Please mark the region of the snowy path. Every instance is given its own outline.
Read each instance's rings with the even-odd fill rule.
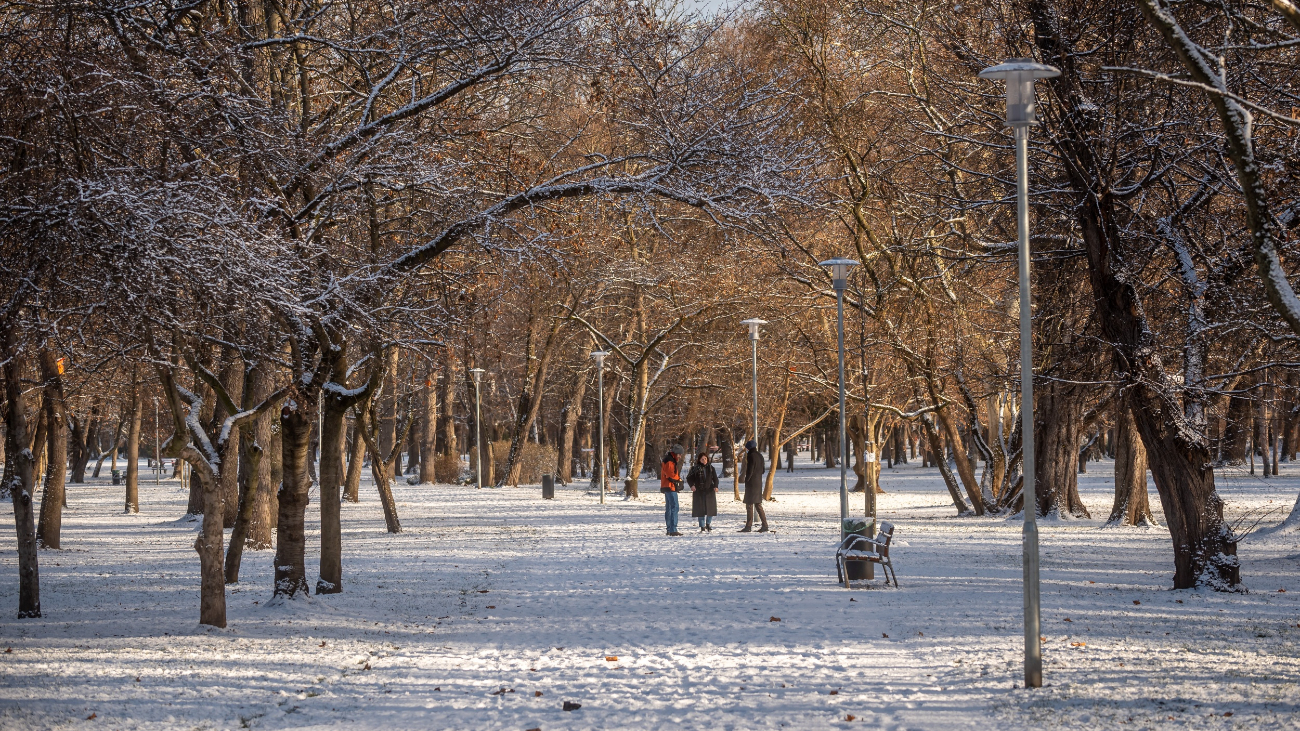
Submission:
[[[344,509],[345,593],[268,608],[271,552],[246,553],[244,579],[229,595],[229,629],[197,628],[197,559],[189,547],[195,526],[174,522],[185,502],[175,483],[142,484],[142,515],[117,515],[120,488],[99,484],[71,487],[63,552],[42,552],[43,620],[18,622],[7,609],[0,616],[0,674],[0,729],[90,727],[85,718],[104,728],[301,728],[596,729],[907,728],[1297,728],[1300,624],[1300,539],[1293,535],[1249,539],[1242,547],[1248,596],[1169,591],[1168,535],[1163,530],[1099,529],[1097,520],[1046,524],[1043,533],[1047,689],[1017,690],[1020,670],[1019,522],[955,518],[935,470],[907,466],[885,475],[881,514],[899,524],[898,565],[903,588],[845,590],[833,583],[837,472],[804,465],[795,475],[779,474],[778,502],[769,510],[777,535],[736,535],[742,512],[724,487],[714,534],[702,535],[684,518],[682,538],[663,537],[661,498],[599,506],[583,490],[560,490],[556,501],[540,501],[535,487],[484,491],[446,485],[398,488],[404,534],[387,536],[373,490]],[[1241,476],[1220,479],[1231,511],[1289,506],[1300,480],[1290,477],[1266,482]],[[12,526],[0,531],[0,609],[17,604]],[[1109,509],[1108,464],[1096,464],[1081,485],[1094,514]],[[576,712],[561,710],[565,700],[583,704]]]

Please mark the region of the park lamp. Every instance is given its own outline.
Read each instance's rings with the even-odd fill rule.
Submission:
[[[750,338],[753,342],[759,340],[759,330],[762,325],[768,324],[768,321],[757,318],[742,320],[740,324],[747,326],[749,329]]]
[[[480,385],[482,377],[485,372],[485,370],[481,368],[474,368],[469,371],[476,386]]]
[[[851,268],[859,264],[859,262],[855,260],[843,258],[836,258],[820,262],[820,266],[827,268],[831,271],[833,284],[835,290],[840,291],[846,290],[848,273]]]
[[[592,351],[591,356],[596,360],[598,368],[603,368],[603,359],[610,354],[610,351],[598,350],[600,351]]]
[[[1042,78],[1052,78],[1060,75],[1060,71],[1054,67],[1040,63],[1028,58],[1012,58],[998,65],[987,68],[977,74],[982,79],[1003,79],[1006,83],[1006,123],[1010,128],[1036,126],[1035,80]]]

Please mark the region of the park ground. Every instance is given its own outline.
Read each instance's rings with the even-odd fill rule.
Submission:
[[[1110,462],[1092,462],[1079,487],[1094,519],[1042,523],[1043,626],[1046,688],[1022,689],[1021,523],[1013,518],[957,518],[936,470],[906,464],[883,473],[880,515],[898,525],[894,555],[902,589],[838,587],[832,557],[837,535],[838,473],[803,461],[793,474],[778,473],[777,501],[768,507],[775,534],[736,534],[744,515],[725,478],[714,533],[703,535],[685,515],[680,539],[664,536],[661,495],[600,505],[584,486],[560,487],[554,501],[542,501],[537,486],[485,490],[449,485],[397,486],[403,533],[388,535],[372,484],[364,484],[362,502],[344,506],[344,593],[281,603],[271,601],[272,551],[246,552],[242,581],[229,589],[227,629],[198,626],[198,559],[191,547],[198,524],[179,520],[186,498],[176,480],[142,481],[140,514],[123,516],[121,488],[102,480],[70,486],[62,550],[40,552],[43,618],[17,621],[16,554],[12,522],[0,530],[0,729],[707,729],[1165,729],[1300,729],[1300,535],[1254,531],[1239,547],[1247,594],[1171,590],[1171,546],[1163,528],[1103,528],[1112,498]],[[1281,477],[1266,479],[1233,468],[1218,473],[1229,517],[1242,530],[1279,523],[1300,490],[1300,466],[1283,464]]]

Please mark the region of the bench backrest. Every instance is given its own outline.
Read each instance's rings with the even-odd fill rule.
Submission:
[[[878,545],[877,550],[883,557],[888,557],[889,553],[889,548],[894,531],[894,527],[892,523],[886,522],[880,524],[879,532],[875,540]]]

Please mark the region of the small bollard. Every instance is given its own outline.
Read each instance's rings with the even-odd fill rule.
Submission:
[[[542,477],[542,499],[554,499],[554,495],[555,491],[554,486],[554,477],[550,474],[544,474]]]

